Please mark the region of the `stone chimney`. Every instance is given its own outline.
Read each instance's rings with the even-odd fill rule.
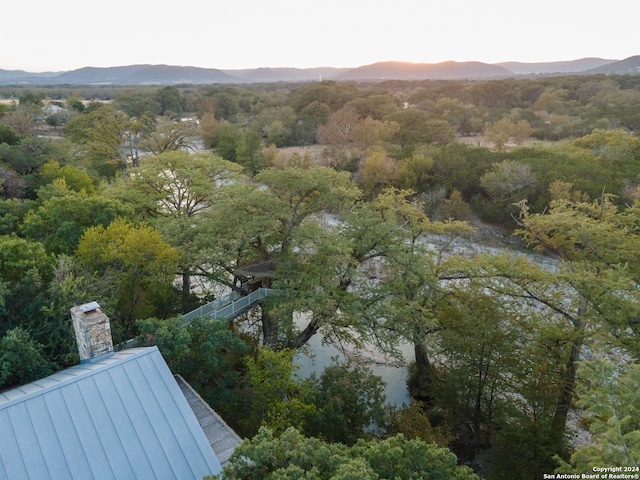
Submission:
[[[114,350],[111,333],[109,318],[100,310],[100,306],[96,301],[74,307],[70,309],[73,324],[81,363],[89,363],[105,355],[112,354]]]

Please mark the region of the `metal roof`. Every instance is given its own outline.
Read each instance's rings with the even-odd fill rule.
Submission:
[[[185,398],[157,348],[151,347],[120,351],[96,362],[75,366],[35,382],[0,393],[0,479],[197,479],[220,472],[220,465]]]

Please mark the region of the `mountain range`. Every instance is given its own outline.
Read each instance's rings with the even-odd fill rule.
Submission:
[[[136,65],[100,68],[96,67],[86,67],[70,71],[31,73],[20,70],[0,70],[0,84],[58,85],[160,85],[197,84],[226,84],[316,81],[321,80],[354,81],[453,79],[493,79],[528,76],[615,74],[640,74],[640,55],[620,60],[589,58],[567,61],[536,63],[508,62],[493,64],[478,62],[456,62],[452,61],[437,63],[380,62],[354,68],[321,67],[317,68],[265,68],[230,70],[184,66],[156,65]]]

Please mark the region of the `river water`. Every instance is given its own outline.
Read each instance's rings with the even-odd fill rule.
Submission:
[[[368,367],[376,375],[380,376],[386,385],[385,393],[388,404],[398,407],[408,404],[411,398],[406,384],[408,372],[406,366],[414,360],[413,344],[402,344],[397,347],[403,358],[385,358],[379,353],[372,349],[364,351],[349,347],[341,349],[331,345],[323,345],[323,335],[319,333],[311,338],[308,344],[308,354],[303,352],[297,354],[294,362],[298,369],[298,377],[307,378],[314,372],[318,377],[326,367],[332,364],[334,356],[340,362],[351,361],[355,358]],[[558,268],[558,262],[554,258],[518,249],[512,249],[510,245],[498,246],[489,246],[466,239],[458,238],[447,249],[446,255],[462,255],[471,257],[483,253],[500,254],[508,252],[517,255],[522,255],[543,268],[553,271]],[[443,244],[447,243],[449,239],[432,236],[424,240],[435,250],[440,250]],[[303,328],[306,323],[305,319],[301,317],[299,321]]]
[[[331,366],[335,357],[340,363],[353,361],[355,356],[359,363],[364,365],[371,370],[373,374],[380,376],[386,385],[385,392],[387,404],[401,407],[408,404],[411,398],[407,387],[407,367],[397,365],[397,359],[386,359],[374,351],[370,350],[365,351],[349,348],[341,349],[331,345],[322,343],[323,337],[319,332],[311,338],[308,344],[309,354],[301,352],[296,355],[294,363],[299,369],[297,373],[300,378],[308,378],[313,372],[318,378],[326,366]],[[407,343],[398,347],[404,359],[404,363],[408,363],[413,360],[413,347]]]

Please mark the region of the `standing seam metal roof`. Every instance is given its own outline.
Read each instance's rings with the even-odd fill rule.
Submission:
[[[219,473],[221,467],[185,398],[157,347],[124,350],[96,362],[76,366],[29,384],[0,393],[0,479],[189,479]]]

